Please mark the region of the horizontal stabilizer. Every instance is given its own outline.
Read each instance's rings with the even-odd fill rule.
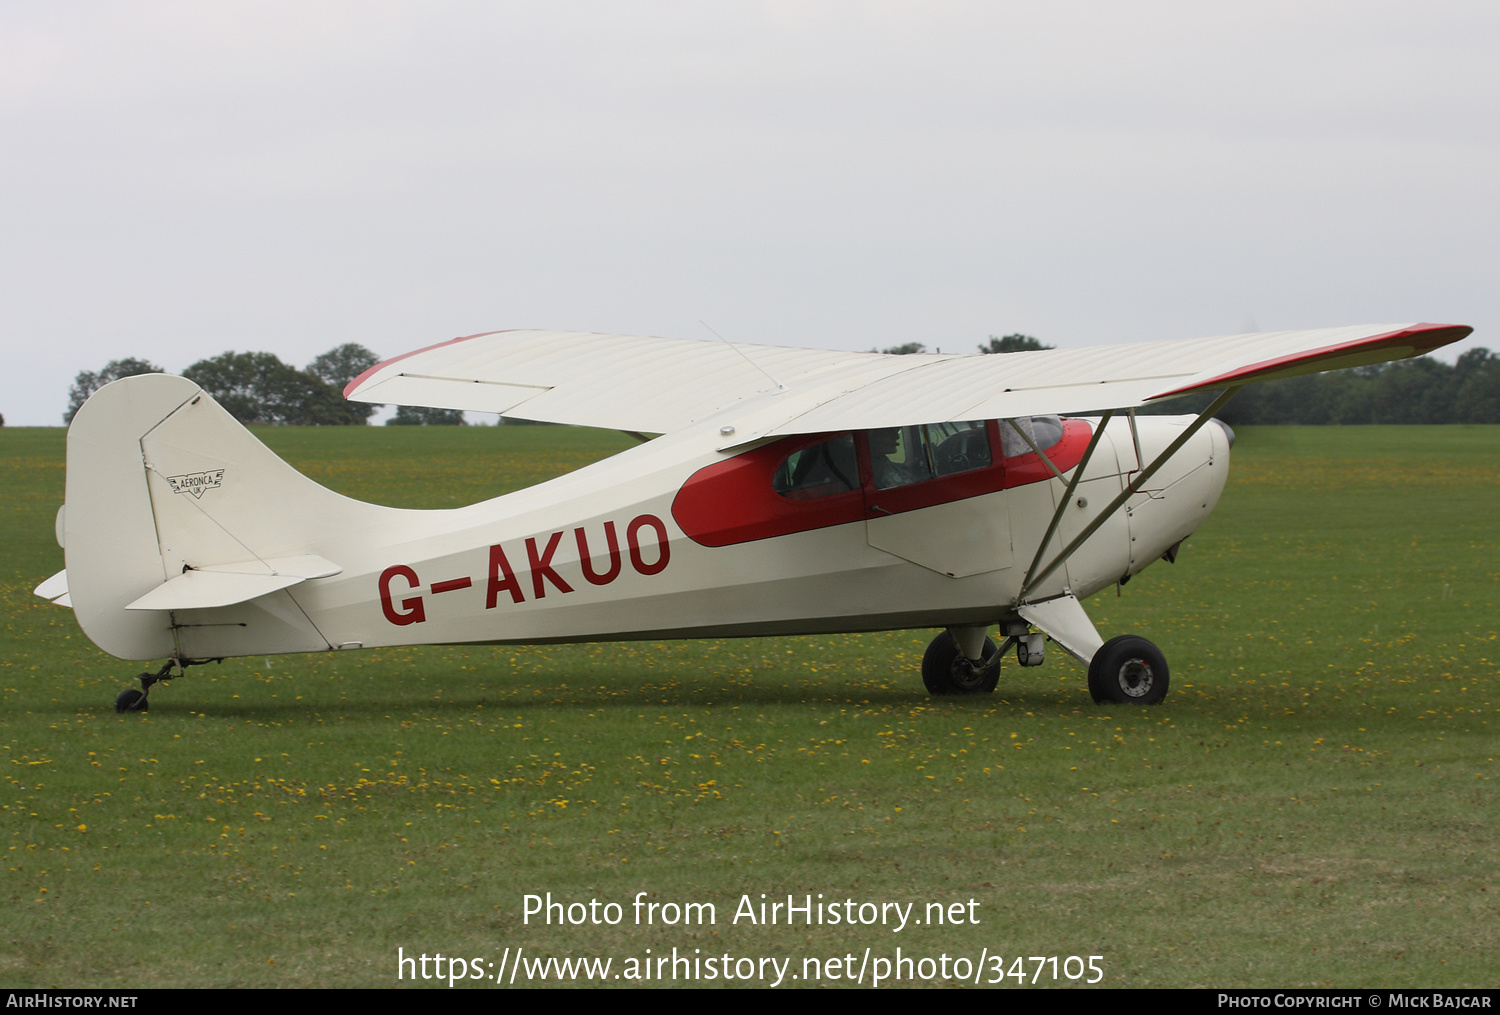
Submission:
[[[340,573],[341,567],[317,555],[308,554],[297,556],[210,566],[186,571],[128,604],[125,608],[132,610],[181,610],[223,607],[257,598],[314,578],[326,577]]]
[[[268,558],[227,564],[204,566],[194,569],[202,572],[251,575],[293,575],[305,579],[316,579],[337,575],[343,570],[340,566],[316,554],[299,554],[289,556]]]
[[[34,594],[50,601],[55,605],[71,607],[71,599],[68,593],[67,573],[64,569],[45,580],[34,589]]]

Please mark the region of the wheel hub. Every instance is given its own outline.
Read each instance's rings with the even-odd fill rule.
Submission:
[[[1151,689],[1154,677],[1149,663],[1139,658],[1132,658],[1122,665],[1119,672],[1119,683],[1123,692],[1130,697],[1137,698],[1147,695]]]
[[[966,690],[980,686],[984,679],[986,668],[981,664],[977,664],[959,655],[954,661],[950,672],[956,685]]]

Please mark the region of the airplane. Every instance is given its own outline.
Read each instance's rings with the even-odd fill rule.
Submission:
[[[165,373],[128,377],[99,389],[75,416],[67,436],[66,497],[55,524],[66,567],[35,590],[73,613],[94,644],[120,659],[167,661],[116,698],[117,711],[145,711],[151,687],[196,665],[229,657],[443,643],[541,643],[809,634],[941,627],[921,661],[921,681],[932,696],[993,693],[1010,649],[1022,668],[1043,664],[1049,641],[1084,664],[1093,701],[1112,705],[1159,704],[1171,679],[1163,651],[1140,636],[1100,637],[1081,602],[1177,551],[1214,508],[1225,486],[1234,433],[1213,416],[1246,383],[1420,355],[1468,336],[1465,325],[1404,324],[1320,329],[996,355],[894,355],[523,329],[463,336],[381,362],[349,383],[344,396],[357,401],[494,412],[517,419],[617,429],[639,438],[638,446],[574,472],[488,501],[448,510],[404,510],[357,501],[321,487],[278,458],[192,381]],[[1211,390],[1220,393],[1197,415],[1136,415],[1136,408]]]

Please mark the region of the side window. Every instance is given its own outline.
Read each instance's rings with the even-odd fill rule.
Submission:
[[[992,457],[986,424],[980,420],[872,430],[869,435],[872,468],[876,489],[888,489],[952,475],[991,465]]]
[[[874,483],[876,489],[889,489],[927,480],[933,477],[921,432],[923,428],[918,426],[878,429],[868,432]]]
[[[935,474],[938,478],[992,465],[992,457],[987,426],[982,420],[956,423],[931,424],[924,428],[931,453]]]
[[[854,441],[851,433],[792,452],[777,468],[772,479],[773,489],[783,497],[793,500],[807,500],[858,490],[858,476]]]
[[[1017,417],[1013,420],[1000,420],[1000,428],[1003,456],[1009,459],[1032,453],[1031,448],[1023,437],[1017,432],[1018,428],[1032,438],[1038,448],[1044,451],[1054,446],[1062,439],[1064,427],[1060,418],[1055,415]]]

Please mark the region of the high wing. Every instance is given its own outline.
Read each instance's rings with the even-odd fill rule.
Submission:
[[[529,420],[658,433],[672,432],[747,400],[778,391],[781,384],[822,387],[814,378],[839,377],[858,385],[901,370],[900,358],[849,352],[762,346],[732,346],[724,342],[552,331],[503,331],[459,338],[387,360],[355,378],[344,390],[345,397],[355,401],[493,412]]]
[[[1421,355],[1466,337],[1473,329],[1458,325],[1408,324],[1359,326],[995,355],[896,355],[744,345],[723,342],[548,331],[504,331],[458,338],[380,363],[351,382],[343,393],[356,401],[495,412],[522,419],[664,434],[716,416],[733,423],[728,447],[764,437],[928,423],[1130,408],[1200,391]]]

